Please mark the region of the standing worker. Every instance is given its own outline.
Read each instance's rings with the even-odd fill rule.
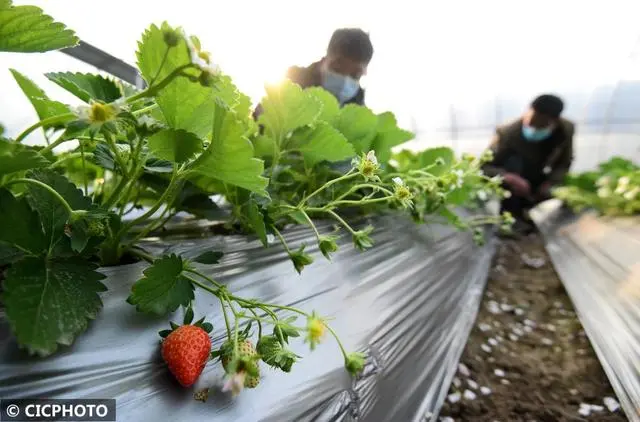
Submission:
[[[287,73],[287,78],[304,88],[313,87],[322,87],[333,94],[341,105],[350,104],[364,105],[365,90],[360,87],[359,80],[367,73],[367,68],[373,56],[373,47],[368,34],[361,29],[349,28],[335,30],[331,38],[325,56],[307,67],[290,67]],[[256,120],[263,110],[259,104],[254,113]]]
[[[489,176],[502,176],[505,188],[511,192],[511,196],[504,199],[501,205],[501,212],[510,212],[516,220],[515,231],[526,233],[533,231],[533,226],[527,212],[540,202],[551,198],[550,189],[554,186],[562,183],[573,161],[573,138],[575,131],[575,124],[561,117],[564,106],[563,102],[558,96],[546,94],[536,98],[522,117],[511,123],[498,127],[490,146],[494,156],[493,160],[484,166],[484,172]]]

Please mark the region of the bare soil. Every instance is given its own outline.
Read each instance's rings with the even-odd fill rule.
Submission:
[[[617,400],[599,361],[586,336],[569,299],[547,255],[539,235],[535,234],[520,240],[506,240],[499,246],[478,317],[460,361],[461,363],[440,415],[440,421],[508,422],[515,421],[539,421],[543,422],[568,421],[591,421],[606,422],[627,420],[621,409],[610,411],[603,401],[607,397]]]

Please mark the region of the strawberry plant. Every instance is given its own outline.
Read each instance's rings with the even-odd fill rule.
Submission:
[[[364,366],[364,356],[346,352],[334,330],[315,312],[239,297],[198,268],[218,264],[223,252],[207,251],[191,260],[177,254],[153,256],[140,246],[140,240],[158,231],[178,212],[186,212],[198,218],[213,219],[228,210],[227,229],[255,236],[268,248],[272,237],[282,245],[298,274],[315,260],[302,247],[290,248],[282,228],[290,224],[303,224],[313,231],[322,254],[328,259],[338,250],[337,239],[345,232],[360,251],[373,247],[372,226],[357,229],[349,218],[384,213],[405,213],[420,224],[431,216],[442,217],[461,229],[475,229],[486,224],[509,224],[509,216],[485,216],[463,221],[449,207],[467,204],[472,197],[501,195],[500,180],[485,177],[479,168],[490,156],[456,158],[449,148],[436,148],[416,154],[393,149],[414,136],[399,127],[392,112],[377,114],[363,106],[350,105],[342,108],[331,94],[319,88],[303,89],[290,81],[267,87],[261,102],[264,112],[256,122],[251,116],[251,102],[216,65],[197,37],[164,23],[147,29],[138,44],[137,63],[147,87],[140,90],[121,82],[93,74],[62,72],[46,73],[47,78],[75,96],[79,105],[66,105],[49,98],[44,91],[16,69],[11,72],[40,119],[13,139],[0,135],[0,268],[4,268],[3,303],[18,344],[30,352],[45,356],[55,352],[59,345],[70,345],[102,307],[99,293],[107,289],[99,266],[118,265],[134,258],[150,264],[132,287],[127,301],[139,311],[162,317],[184,306],[190,314],[195,289],[201,289],[218,298],[225,323],[226,344],[209,356],[219,357],[229,377],[228,389],[235,391],[259,384],[259,361],[288,373],[298,358],[288,347],[289,340],[304,335],[312,350],[328,333],[337,340],[347,371],[356,375]],[[201,321],[191,326],[192,317],[163,335],[163,356],[174,375],[184,386],[192,385],[204,366],[205,335],[214,328]],[[49,25],[47,31],[2,26],[0,51],[41,51],[73,45],[78,39],[62,25]],[[0,22],[21,11],[50,24],[51,19],[32,8],[17,7],[0,0]],[[48,145],[33,147],[22,143],[33,131],[43,130]],[[318,219],[332,219],[339,228],[336,232],[320,233]],[[254,349],[250,327],[257,326],[257,341]],[[191,340],[199,345],[197,352],[185,350]],[[307,320],[305,326],[294,325],[299,316]]]
[[[629,160],[618,157],[614,157],[608,161],[600,164],[597,170],[568,175],[563,186],[554,189],[554,196],[562,200],[577,212],[590,208],[595,210],[605,215],[633,215],[640,212],[640,167]]]

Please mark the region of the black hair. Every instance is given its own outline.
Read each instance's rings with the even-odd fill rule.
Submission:
[[[345,28],[334,31],[330,41],[326,52],[329,54],[341,55],[363,63],[369,63],[373,55],[373,47],[368,34],[361,29],[353,28]]]
[[[554,95],[549,94],[545,94],[539,96],[533,100],[531,104],[531,108],[536,112],[548,116],[552,118],[557,119],[563,111],[564,107],[563,101],[558,97]]]

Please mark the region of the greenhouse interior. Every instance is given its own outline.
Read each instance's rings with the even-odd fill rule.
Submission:
[[[290,0],[208,3],[191,0],[175,2],[0,0],[0,420],[15,421],[458,421],[640,421],[640,209],[640,2],[629,0],[518,3],[506,0],[384,3],[328,0],[307,10]]]

